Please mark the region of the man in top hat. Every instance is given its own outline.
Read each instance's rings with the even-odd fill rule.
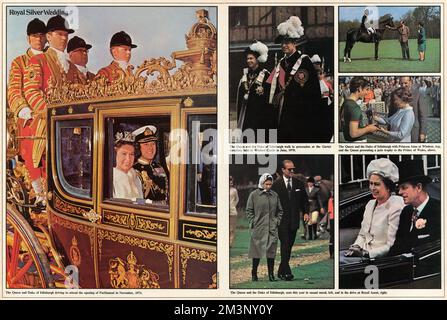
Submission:
[[[167,203],[169,202],[168,187],[168,182],[169,178],[166,170],[158,163],[155,160],[157,152],[157,143],[158,139],[157,134],[157,128],[152,125],[147,125],[139,128],[132,132],[135,137],[135,141],[139,147],[141,155],[133,166],[139,175],[143,186],[143,194],[145,199]]]
[[[88,59],[88,52],[92,47],[92,45],[86,43],[84,39],[79,37],[75,36],[68,41],[67,50],[68,55],[69,53],[69,58],[71,62],[75,65],[79,72],[78,75],[79,79],[78,80],[79,83],[85,84],[89,81],[93,80],[95,76],[92,72],[89,71],[87,67]]]
[[[260,129],[269,129],[275,127],[275,113],[272,105],[268,104],[268,99],[269,87],[266,82],[270,74],[267,70],[260,66],[267,61],[268,55],[268,47],[262,42],[256,41],[245,50],[247,67],[243,69],[243,73],[238,86],[237,101],[236,99],[238,122],[238,128],[242,130],[251,129],[255,130]]]
[[[45,152],[46,140],[46,123],[45,116],[46,106],[45,95],[49,86],[50,77],[53,83],[71,82],[75,81],[76,67],[68,60],[68,56],[65,52],[69,33],[74,33],[72,29],[67,28],[65,19],[58,14],[48,20],[46,28],[46,38],[49,44],[49,48],[44,52],[30,58],[28,65],[25,71],[23,88],[27,105],[22,108],[18,114],[19,120],[18,124],[22,129],[22,136],[31,137],[22,141],[21,154],[25,161],[26,168],[35,168],[36,175],[31,176],[32,181],[40,181],[40,175],[36,173],[43,171],[44,166],[42,165],[41,160]],[[36,183],[32,185],[37,194],[42,194],[43,188]],[[37,200],[41,199],[44,203],[44,200],[40,195]]]
[[[112,36],[110,43],[110,52],[113,58],[114,59],[110,65],[99,70],[97,76],[98,77],[102,76],[106,78],[109,83],[115,80],[121,76],[119,75],[133,75],[133,71],[134,67],[129,63],[131,58],[131,50],[137,47],[137,45],[133,44],[130,36],[124,31],[120,31]]]
[[[278,26],[279,36],[275,39],[275,43],[281,43],[281,48],[285,55],[279,62],[272,72],[267,82],[271,84],[271,88],[269,96],[269,102],[274,104],[278,111],[278,142],[287,143],[329,142],[333,133],[331,128],[332,116],[322,100],[318,76],[310,58],[297,50],[297,46],[305,42],[304,29],[298,17],[293,16]]]
[[[401,195],[406,205],[401,212],[399,225],[394,244],[389,254],[392,255],[411,252],[414,247],[441,239],[441,210],[440,201],[429,195],[427,190],[427,186],[431,181],[431,177],[424,175],[423,160],[409,160],[399,163],[399,195]]]

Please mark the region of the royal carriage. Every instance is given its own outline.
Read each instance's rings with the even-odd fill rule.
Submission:
[[[441,289],[441,240],[436,240],[416,247],[410,252],[397,255],[391,255],[373,259],[365,258],[359,262],[341,265],[339,269],[339,289],[359,289],[366,288],[366,284],[370,284],[371,280],[372,266],[377,267],[378,275],[378,288],[383,289]],[[363,219],[363,215],[367,202],[372,199],[371,192],[361,185],[367,185],[364,168],[354,165],[352,157],[362,158],[362,167],[377,156],[360,156],[344,156],[346,161],[342,161],[342,181],[340,187],[344,195],[339,202],[339,250],[348,249],[351,244],[355,242]],[[441,160],[440,155],[422,155],[404,156],[394,155],[389,158],[397,162],[405,159],[423,159],[424,169],[433,181],[428,185],[429,196],[440,200],[441,196],[440,166]]]
[[[136,68],[134,76],[122,76],[111,84],[100,78],[85,85],[53,82],[46,97],[48,107],[46,111],[47,137],[34,137],[37,141],[46,142],[46,208],[39,211],[33,203],[34,194],[17,150],[21,137],[16,135],[14,117],[8,117],[7,214],[7,288],[63,288],[67,287],[96,288],[217,288],[217,163],[216,134],[217,124],[216,105],[217,32],[204,9],[196,12],[198,20],[186,36],[187,50],[173,52],[170,59],[165,58],[149,59]],[[112,198],[112,169],[116,161],[113,147],[116,132],[133,129],[147,124],[157,125],[158,130],[157,159],[167,170],[166,199],[154,202]]]

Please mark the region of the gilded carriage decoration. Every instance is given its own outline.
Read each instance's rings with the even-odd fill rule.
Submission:
[[[217,256],[216,252],[209,251],[200,249],[192,248],[180,247],[180,259],[182,280],[182,284],[185,285],[188,272],[188,264],[190,260],[195,260],[200,262],[211,263],[217,263]],[[217,280],[217,274],[216,277]]]
[[[210,285],[207,287],[210,289],[216,289],[217,287],[217,273],[216,273],[212,275],[212,279],[211,279],[212,281]]]
[[[77,237],[73,236],[72,241],[72,246],[71,246],[69,251],[70,255],[70,259],[73,265],[78,266],[82,265],[81,264],[81,253],[78,247],[78,243],[76,238]]]
[[[163,235],[167,236],[169,228],[169,221],[164,219],[151,218],[145,217],[141,215],[125,213],[116,212],[108,210],[104,210],[104,223],[123,227],[132,230],[140,231],[154,234]]]
[[[124,289],[122,288],[131,289],[156,289],[160,288],[159,282],[159,275],[143,265],[137,264],[138,261],[132,250],[127,257],[126,261],[125,261],[118,257],[109,261],[110,284],[112,288]]]
[[[212,225],[202,224],[183,222],[181,224],[182,229],[181,231],[180,238],[189,241],[193,241],[198,243],[213,244],[217,244],[217,228]]]
[[[114,98],[146,96],[180,92],[190,90],[200,90],[204,91],[216,89],[217,85],[216,79],[217,73],[217,31],[215,27],[208,19],[208,12],[204,10],[197,10],[197,16],[198,22],[192,26],[186,38],[187,50],[173,52],[170,59],[163,57],[147,59],[136,68],[135,74],[131,75],[120,74],[117,80],[111,83],[107,82],[105,77],[100,77],[91,81],[85,85],[76,83],[60,82],[50,78],[49,90],[46,98],[48,105],[57,105],[101,100]],[[173,74],[169,72],[177,68],[176,59],[185,62]],[[156,73],[158,74],[156,78],[151,80],[148,76],[152,76]]]
[[[172,136],[182,129],[186,133],[188,148],[200,151],[207,144],[202,132],[208,129],[217,129],[217,29],[210,20],[207,10],[197,10],[195,20],[185,35],[186,49],[172,52],[169,57],[148,58],[134,67],[133,74],[123,72],[111,82],[100,76],[81,84],[68,82],[63,77],[49,78],[48,89],[44,96],[47,109],[41,114],[46,120],[46,179],[43,183],[46,204],[36,213],[32,204],[36,196],[32,190],[27,170],[17,158],[20,140],[17,136],[17,119],[10,114],[8,120],[8,222],[16,220],[28,225],[22,239],[33,241],[29,248],[37,247],[34,268],[39,275],[39,284],[35,286],[64,288],[65,268],[69,264],[79,268],[80,288],[151,289],[198,288],[217,289],[217,191],[217,163],[206,167],[201,163],[175,162],[174,157],[182,152],[175,149],[177,141]],[[143,198],[123,198],[114,196],[114,174],[117,164],[114,139],[118,132],[130,132],[147,125],[156,126],[155,177],[164,171],[166,179],[163,200]],[[200,139],[189,139],[190,125],[198,121]],[[28,285],[9,282],[11,288]],[[142,152],[135,151],[134,165]],[[33,236],[36,229],[42,231],[38,237]]]

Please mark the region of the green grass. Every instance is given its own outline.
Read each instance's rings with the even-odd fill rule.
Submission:
[[[411,60],[402,60],[401,48],[398,40],[384,40],[380,42],[379,49],[379,61],[374,61],[374,44],[370,43],[356,43],[351,52],[352,63],[344,63],[343,61],[345,42],[339,42],[339,72],[406,72],[410,73],[417,72],[440,72],[440,39],[427,39],[426,61],[418,61],[419,56],[417,48],[417,43],[416,39],[409,39],[409,46]]]
[[[292,268],[292,272],[295,276],[295,280],[290,281],[269,282],[267,276],[260,272],[258,282],[248,281],[229,285],[234,289],[265,289],[269,288],[274,289],[320,289],[333,288],[334,284],[333,274],[334,270],[334,262],[331,258],[317,262]],[[230,250],[230,268],[232,271],[251,267],[252,260],[247,257],[250,237],[248,227],[248,221],[244,218],[239,218],[236,233],[236,238],[232,248]],[[316,240],[322,244],[311,247],[301,247],[312,242],[301,240],[302,228],[299,228],[295,242],[295,246],[292,251],[291,261],[296,259],[300,259],[324,252],[328,252],[328,241]],[[275,276],[279,264],[280,258],[279,241],[278,248],[275,260]],[[261,266],[266,264],[265,258],[261,260]]]
[[[280,281],[272,282],[268,281],[267,277],[260,277],[258,282],[249,281],[237,284],[234,288],[241,289],[315,289],[331,289],[334,287],[333,278],[333,260],[325,260],[317,263],[307,265],[292,269],[292,273],[296,276],[292,281]]]

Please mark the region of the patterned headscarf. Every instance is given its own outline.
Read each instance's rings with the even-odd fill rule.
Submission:
[[[269,173],[265,173],[262,175],[261,176],[259,180],[258,188],[262,189],[263,191],[264,189],[264,185],[263,187],[264,182],[268,179],[271,179],[273,182],[273,177]]]

